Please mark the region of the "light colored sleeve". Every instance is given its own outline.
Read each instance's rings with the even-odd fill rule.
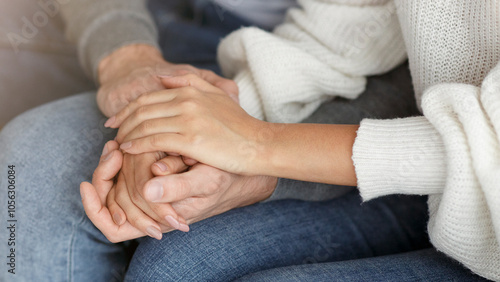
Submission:
[[[425,91],[422,100],[422,106],[425,117],[420,117],[388,121],[378,120],[366,120],[362,123],[354,146],[353,155],[358,181],[358,185],[364,200],[391,194],[430,194],[429,201],[430,220],[428,228],[431,240],[435,247],[456,259],[475,272],[487,278],[495,280],[500,280],[500,198],[500,64],[498,64],[484,80],[480,87],[466,84],[438,84]]]
[[[72,43],[76,45],[80,62],[86,74],[97,82],[97,68],[100,61],[109,54],[120,47],[130,44],[147,44],[158,47],[157,40],[157,33],[155,25],[149,13],[146,8],[145,0],[74,0],[70,1],[65,1],[65,4],[61,5],[62,15],[66,25],[65,30],[66,36]]]
[[[398,22],[395,4],[388,0],[355,0],[351,1],[337,0],[299,0],[300,7],[291,9],[288,13],[285,23],[279,26],[271,33],[253,27],[241,29],[232,33],[221,42],[218,51],[219,62],[225,75],[235,79],[240,89],[240,104],[252,116],[272,122],[298,122],[309,116],[324,102],[334,97],[355,98],[365,90],[366,76],[387,72],[405,60],[406,56],[404,42]]]
[[[424,117],[392,120],[364,120],[361,124],[353,149],[353,159],[358,180],[358,187],[364,200],[391,194],[418,194],[429,195],[429,216],[428,233],[434,246],[478,274],[489,279],[500,281],[500,159],[500,60],[498,31],[500,30],[497,1],[469,1],[455,6],[448,2],[427,0],[415,1],[400,0],[396,2],[410,63],[417,101],[421,106]]]

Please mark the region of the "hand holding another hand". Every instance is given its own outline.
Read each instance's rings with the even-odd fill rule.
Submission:
[[[160,51],[152,46],[140,44],[135,44],[122,47],[110,54],[101,61],[98,68],[98,79],[101,86],[97,94],[97,102],[99,107],[103,114],[109,117],[115,115],[129,103],[144,94],[165,89],[166,87],[161,80],[160,76],[178,76],[192,73],[201,77],[216,87],[222,89],[234,99],[237,99],[238,93],[238,86],[231,80],[223,78],[208,70],[199,69],[189,65],[179,65],[170,63],[164,60]]]
[[[193,159],[183,157],[184,162],[178,157],[182,151],[159,161],[166,154],[161,150],[143,154],[123,155],[118,149],[118,144],[112,141],[107,144],[108,155],[102,157],[99,165],[94,174],[93,184],[82,183],[81,187],[82,197],[86,213],[95,225],[113,242],[119,242],[147,235],[159,239],[162,233],[178,229],[184,231],[189,230],[188,224],[213,216],[234,208],[255,203],[269,197],[274,189],[277,179],[263,176],[247,177],[229,173],[204,164],[198,163]],[[198,94],[202,91],[218,94],[222,105],[231,103],[229,109],[239,111],[242,115],[242,110],[234,101],[235,96],[228,98],[228,89],[237,88],[234,82],[223,79],[208,72],[203,72],[205,79],[192,70],[188,71],[181,69],[169,75],[158,76],[149,72],[150,77],[158,80],[161,84],[158,89],[183,87],[191,90],[191,94]],[[123,109],[119,117],[125,120],[127,116],[131,123],[140,116],[133,109],[143,103],[148,104],[158,98],[164,99],[161,91],[156,92],[154,87],[135,92],[124,87],[131,84],[125,81],[122,88],[115,88],[116,92],[108,91],[103,87],[103,93],[128,93],[133,101],[131,105]],[[111,112],[121,107],[120,102],[126,105],[130,103],[128,99],[118,99],[118,103],[109,100],[106,104],[114,104],[115,109],[107,109]],[[121,127],[120,132],[126,132],[133,129],[130,125]],[[124,133],[119,133],[116,140],[122,142]],[[187,168],[185,164],[193,165],[189,171],[181,173]],[[116,122],[110,119],[108,125],[116,126]],[[214,111],[217,101],[211,101]],[[150,85],[144,79],[141,84]],[[143,114],[150,113],[143,108]],[[168,171],[164,170],[165,166],[170,167]],[[226,90],[220,90],[221,84]]]
[[[136,190],[136,185],[142,185],[154,176],[151,172],[152,164],[162,157],[152,153],[137,155],[123,155],[118,149],[118,144],[114,141],[110,141],[106,145],[100,162],[93,175],[92,184],[84,182],[81,186],[82,198],[85,210],[88,216],[98,229],[112,242],[118,242],[132,239],[148,235],[154,238],[161,239],[161,233],[177,229],[188,232],[189,228],[183,218],[179,217],[169,204],[158,205],[146,202]],[[171,174],[183,171],[187,168],[178,157],[165,157],[160,161],[169,165]]]
[[[172,174],[165,174],[153,167],[157,175],[144,184],[133,188],[141,194],[133,196],[122,183],[124,177],[121,173],[115,186],[114,180],[120,169],[124,157],[118,149],[118,144],[111,140],[106,146],[109,153],[103,156],[94,174],[92,184],[85,182],[81,183],[81,191],[83,204],[88,217],[101,232],[112,242],[120,242],[144,236],[149,236],[159,239],[158,232],[152,232],[147,229],[152,227],[161,229],[161,233],[172,231],[171,222],[162,219],[163,215],[172,213],[171,207],[183,224],[191,224],[238,207],[249,205],[267,199],[272,193],[276,185],[277,179],[273,177],[261,176],[248,177],[229,173],[200,163],[193,166],[189,171],[175,174],[175,167],[179,165],[178,160],[162,158],[161,162],[168,162]],[[137,164],[148,169],[151,167],[140,160]],[[118,224],[113,215],[121,214]],[[119,192],[122,196],[116,197]],[[159,157],[153,157],[153,161]],[[182,166],[177,169],[182,170]]]
[[[163,83],[172,89],[160,91],[142,96],[127,106],[115,116],[108,120],[107,125],[119,129],[117,140],[121,145],[121,149],[128,153],[135,154],[157,151],[176,153],[229,172],[248,175],[257,175],[256,169],[260,157],[265,154],[264,147],[259,145],[257,141],[262,133],[266,133],[266,123],[252,117],[222,91],[194,74],[189,74],[184,76],[164,78]]]

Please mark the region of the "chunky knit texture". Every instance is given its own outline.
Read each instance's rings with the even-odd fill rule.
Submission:
[[[219,51],[220,62],[226,74],[235,77],[241,88],[240,99],[243,107],[254,116],[276,122],[297,122],[312,113],[320,103],[334,96],[354,98],[364,90],[365,76],[385,72],[404,60],[407,52],[414,82],[417,101],[423,110],[424,116],[404,119],[388,120],[363,120],[352,152],[359,188],[364,200],[395,193],[429,195],[430,219],[428,229],[434,246],[462,263],[476,273],[490,279],[500,280],[500,144],[500,65],[495,68],[500,60],[500,0],[471,1],[423,0],[416,1],[360,0],[353,1],[331,0],[299,0],[303,10],[290,10],[286,23],[280,26],[271,34],[252,28],[246,28],[233,33],[222,42]]]
[[[236,79],[240,88],[240,103],[245,110],[255,117],[273,122],[299,122],[314,112],[321,103],[337,96],[353,99],[363,92],[366,82],[365,76],[386,72],[402,62],[406,59],[405,48],[393,2],[371,0],[370,4],[379,3],[380,5],[359,6],[331,4],[335,1],[298,1],[303,9],[291,9],[284,24],[277,27],[273,34],[254,28],[244,28],[235,32],[222,41],[219,50],[219,62],[225,74]],[[369,18],[377,25],[369,26],[367,30],[364,25]]]

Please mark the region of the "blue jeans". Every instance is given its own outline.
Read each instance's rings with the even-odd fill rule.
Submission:
[[[362,280],[371,275],[382,280],[479,279],[455,262],[430,248],[426,232],[427,210],[425,197],[413,196],[390,196],[363,203],[355,190],[340,198],[321,202],[309,202],[294,200],[279,200],[237,209],[192,225],[189,233],[176,232],[166,233],[162,241],[146,238],[140,239],[134,254],[133,243],[112,244],[94,227],[84,213],[78,190],[79,183],[90,179],[105,142],[113,137],[115,132],[102,127],[105,118],[100,114],[95,102],[94,92],[68,98],[31,110],[12,121],[0,134],[2,175],[7,175],[7,165],[15,165],[16,176],[15,237],[15,275],[8,273],[9,266],[5,262],[10,250],[6,243],[10,235],[7,231],[0,233],[0,252],[5,260],[0,266],[0,281],[120,281],[126,275],[126,281],[229,281],[250,274],[257,275],[244,278],[274,281],[275,276],[289,281],[290,275],[300,280],[309,277],[315,281],[339,279]],[[0,211],[0,220],[5,224],[9,218],[5,205]],[[7,201],[7,189],[1,188],[0,199]],[[2,177],[1,187],[8,187],[6,177]]]
[[[310,278],[316,281],[337,279],[363,280],[371,275],[381,280],[480,279],[453,261],[429,247],[425,226],[427,215],[425,197],[411,196],[389,196],[361,204],[358,194],[354,191],[340,198],[322,202],[308,202],[293,200],[272,201],[234,210],[192,225],[190,233],[172,232],[165,235],[162,241],[146,238],[141,239],[131,260],[133,242],[112,245],[92,224],[85,215],[77,188],[80,182],[89,180],[98,162],[102,147],[116,133],[102,127],[105,118],[100,114],[95,103],[94,92],[61,100],[30,111],[13,120],[0,134],[2,175],[7,175],[7,165],[15,165],[16,188],[15,225],[15,275],[8,273],[9,266],[5,262],[0,265],[0,281],[120,281],[125,274],[128,281],[181,281],[185,280],[228,281],[253,273],[248,279],[289,280],[293,277],[299,280]],[[1,232],[0,237],[0,252],[7,262],[9,232]],[[3,202],[7,201],[7,178],[2,176],[0,195]],[[0,220],[5,224],[10,217],[5,206],[0,211]]]
[[[405,282],[422,281],[486,281],[486,279],[473,275],[468,271],[452,260],[434,249],[425,249],[406,253],[362,259],[335,262],[314,264],[300,265],[278,268],[251,274],[243,277],[236,281],[248,281],[271,282],[288,281],[286,282],[301,281],[367,281],[374,282],[378,281],[382,282],[389,281]]]
[[[100,113],[95,102],[95,93],[87,93],[48,104],[25,113],[8,124],[0,133],[0,188],[0,202],[7,203],[12,194],[8,194],[8,165],[15,165],[15,203],[9,207],[5,203],[0,210],[0,222],[14,224],[10,231],[4,226],[0,235],[0,281],[122,281],[208,280],[227,281],[239,278],[275,281],[280,278],[284,280],[363,280],[370,276],[382,280],[473,280],[478,278],[452,260],[430,248],[425,229],[427,214],[425,197],[399,196],[386,197],[361,204],[358,193],[351,192],[340,198],[321,202],[309,202],[294,200],[272,201],[234,210],[192,225],[190,233],[170,232],[161,242],[147,238],[113,245],[95,228],[84,213],[78,189],[80,181],[89,181],[98,162],[104,142],[113,138],[116,132],[103,127],[104,118]],[[411,84],[404,66],[385,76],[371,79],[366,92],[356,101],[336,100],[323,106],[308,122],[343,123],[354,123],[367,116],[386,118],[414,114],[415,108],[411,93],[404,88]],[[314,188],[338,189],[332,186],[285,180],[280,182],[281,187],[290,191]],[[192,62],[198,65],[215,65],[213,53],[210,63],[201,56]],[[205,21],[210,22],[213,7],[206,6]]]

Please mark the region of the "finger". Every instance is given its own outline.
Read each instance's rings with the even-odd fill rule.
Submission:
[[[161,77],[161,81],[166,88],[179,88],[191,86],[203,92],[211,92],[220,93],[221,89],[215,86],[199,76],[192,73],[190,73],[185,75],[179,76]]]
[[[155,105],[147,106],[148,113],[134,114],[125,120],[120,127],[116,137],[116,142],[123,143],[127,138],[128,140],[161,132],[177,132],[180,130],[183,123],[178,123],[168,120],[168,118],[176,119],[179,122],[183,122],[178,115],[180,110],[174,109],[170,105],[162,104],[157,104]],[[134,131],[133,135],[130,134]]]
[[[212,71],[206,70],[201,70],[200,73],[201,73],[201,77],[214,86],[221,89],[232,98],[235,102],[239,103],[239,89],[235,81],[228,79],[222,77],[216,74]]]
[[[103,149],[101,156],[101,160],[107,156],[108,154],[114,150],[118,150],[119,149],[119,145],[116,141],[112,140],[111,140],[107,142],[106,143]]]
[[[176,97],[177,92],[175,91],[164,90],[143,95],[131,102],[115,115],[110,118],[105,122],[104,126],[112,128],[116,128],[120,127],[122,122],[126,120],[130,115],[136,112],[139,108],[153,104],[164,103],[168,102],[172,100]]]
[[[137,139],[132,140],[122,144],[120,148],[124,151],[131,154],[139,154],[149,152],[163,151],[166,152],[174,152],[183,155],[188,155],[186,150],[189,149],[189,144],[182,135],[175,133],[162,133],[144,137]]]
[[[154,203],[170,203],[180,201],[190,197],[201,196],[207,195],[209,191],[207,188],[214,185],[218,185],[220,183],[213,183],[211,176],[214,173],[208,174],[203,171],[203,166],[196,166],[191,170],[185,173],[156,177],[147,182],[143,191],[145,199]]]
[[[82,197],[82,201],[85,212],[94,225],[105,235],[108,240],[114,243],[120,242],[145,236],[145,234],[131,226],[130,224],[126,223],[120,227],[114,223],[108,210],[101,202],[94,186],[87,182],[82,182],[80,186],[80,192]]]
[[[101,160],[98,166],[95,170],[93,174],[92,181],[93,186],[95,186],[102,204],[104,204],[106,200],[107,195],[109,191],[113,185],[115,176],[117,175],[120,170],[122,166],[123,156],[121,152],[117,150],[118,145],[115,141],[111,141],[105,146],[104,153],[108,149],[114,149],[105,155],[101,157]]]
[[[109,117],[116,114],[132,101],[136,100],[141,95],[155,91],[165,89],[163,85],[152,68],[140,68],[135,70],[134,70],[126,76],[115,81],[102,84],[97,94],[98,105],[105,115]]]
[[[123,192],[126,197],[139,209],[144,213],[160,224],[164,224],[170,231],[172,228],[177,229],[185,232],[189,231],[189,228],[180,224],[180,219],[176,211],[168,204],[162,204],[160,205],[147,202],[141,195],[139,190],[143,188],[145,183],[153,177],[150,167],[151,166],[150,157],[157,154],[143,154],[145,155],[133,156],[129,156],[126,160],[127,164],[123,163],[125,168],[125,165],[134,167],[135,173],[122,173],[127,183],[126,187],[128,192],[129,193]],[[160,158],[164,158],[164,154],[159,154]],[[135,185],[128,185],[132,183]]]
[[[115,188],[113,188],[109,191],[107,199],[107,203],[106,205],[112,217],[115,224],[120,225],[124,224],[126,221],[126,214],[116,202],[115,199]]]
[[[156,162],[151,166],[151,170],[154,175],[157,176],[164,176],[172,174],[180,173],[186,171],[188,167],[185,163],[181,157],[169,156],[166,157]]]
[[[116,202],[124,212],[127,220],[131,225],[140,230],[151,237],[156,239],[161,240],[162,234],[160,227],[157,222],[147,215],[134,204],[130,199],[130,197],[124,183],[122,176],[120,176],[118,181],[116,185],[116,191],[115,200]]]
[[[190,73],[200,74],[199,73],[199,69],[191,65],[187,64],[181,64],[179,65],[174,65],[174,67],[165,67],[158,69],[157,68],[156,74],[159,78],[163,77],[176,76],[184,75]]]
[[[190,158],[183,156],[182,157],[183,163],[188,166],[192,166],[198,163],[198,161],[191,158]]]
[[[169,117],[156,118],[143,121],[138,124],[139,120],[133,120],[124,122],[118,133],[117,137],[117,141],[123,143],[131,140],[162,133],[179,133],[183,129],[182,127],[185,123],[186,118],[179,116],[175,116]],[[163,113],[158,113],[159,116]]]

